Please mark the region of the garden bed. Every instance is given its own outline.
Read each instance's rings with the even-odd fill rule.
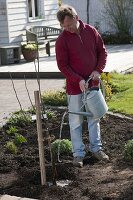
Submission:
[[[62,155],[60,158],[62,162],[60,163],[56,162],[56,172],[57,180],[70,180],[71,182],[69,185],[64,187],[51,185],[52,179],[52,173],[49,152],[46,140],[45,143],[46,168],[47,182],[47,186],[41,186],[40,175],[39,161],[36,123],[34,122],[26,126],[22,126],[18,127],[19,131],[28,141],[22,145],[19,145],[17,154],[9,153],[5,146],[6,142],[10,139],[6,132],[6,126],[0,130],[0,194],[7,194],[11,195],[44,200],[48,200],[52,199],[57,200],[87,200],[91,199],[104,200],[129,200],[133,199],[133,162],[128,162],[124,160],[123,151],[124,153],[124,146],[127,141],[133,139],[133,119],[130,119],[108,114],[101,120],[101,130],[102,140],[105,152],[109,155],[110,159],[108,163],[99,162],[92,157],[90,153],[87,153],[83,168],[75,168],[72,164],[72,155],[68,156]],[[63,108],[54,110],[56,116],[49,120],[49,133],[57,138],[59,137],[59,133],[61,121],[61,118],[64,112]],[[63,139],[70,138],[67,115],[65,119],[65,125],[63,126],[62,137]],[[84,125],[83,138],[86,145],[86,151],[88,151],[88,144],[87,146],[88,137],[86,120],[84,120]]]

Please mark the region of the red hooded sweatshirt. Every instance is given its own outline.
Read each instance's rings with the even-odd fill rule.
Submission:
[[[65,30],[60,34],[56,42],[56,55],[57,63],[59,70],[63,73],[66,78],[66,88],[67,94],[72,95],[74,95],[82,93],[82,92],[79,87],[79,84],[80,80],[86,80],[88,79],[90,74],[95,70],[99,72],[100,73],[102,72],[104,68],[106,63],[107,53],[101,37],[95,28],[89,25],[84,23],[80,20],[79,19],[80,25],[80,33],[79,35],[75,33],[71,33]],[[92,81],[90,86],[95,86],[95,81]]]

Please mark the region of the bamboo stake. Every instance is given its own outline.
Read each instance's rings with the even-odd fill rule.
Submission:
[[[39,91],[34,91],[35,101],[36,111],[36,115],[37,119],[36,117],[37,127],[38,138],[39,154],[40,165],[41,175],[41,183],[42,185],[46,185],[46,174],[45,165],[44,150],[43,138],[42,129],[41,113],[40,104],[40,96]]]

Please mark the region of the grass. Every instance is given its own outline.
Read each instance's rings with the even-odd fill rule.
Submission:
[[[133,74],[127,74],[123,75],[123,74],[112,73],[111,78],[111,82],[113,94],[111,99],[110,99],[108,103],[109,109],[110,111],[123,113],[131,115],[133,115],[133,82]]]

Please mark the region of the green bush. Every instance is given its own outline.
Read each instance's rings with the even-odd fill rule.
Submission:
[[[8,141],[5,146],[11,153],[16,154],[18,150],[16,145],[15,145],[13,141]]]
[[[15,136],[15,141],[14,141],[16,145],[22,144],[27,142],[27,139],[25,137],[18,133],[16,133]]]
[[[18,126],[23,127],[29,125],[32,121],[32,119],[30,115],[31,114],[21,111],[17,113],[13,113],[12,115],[9,119],[7,123],[8,124],[12,126]]]
[[[103,72],[101,75],[101,79],[103,83],[105,90],[105,99],[108,100],[111,98],[112,94],[112,88],[110,80],[111,82],[111,76],[109,72]]]
[[[133,140],[129,140],[125,145],[124,152],[124,156],[125,160],[129,161],[133,161]]]
[[[47,91],[49,92],[45,92],[42,96],[42,101],[44,104],[44,105],[59,106],[66,106],[67,104],[67,97],[65,92],[63,91]]]
[[[102,38],[105,44],[109,44],[107,45],[114,44],[129,44],[133,43],[133,37],[127,34],[119,34],[121,33],[112,34],[107,32],[107,33],[102,34]]]
[[[18,131],[18,129],[14,126],[9,126],[9,129],[5,132],[9,135],[15,135]]]
[[[72,142],[70,140],[66,139],[61,139],[63,140],[57,139],[52,143],[51,144],[53,153],[56,154],[58,153],[58,147],[60,147],[60,154],[70,155],[72,152]]]
[[[52,119],[56,118],[56,114],[52,111],[46,111],[46,114],[48,119]]]

